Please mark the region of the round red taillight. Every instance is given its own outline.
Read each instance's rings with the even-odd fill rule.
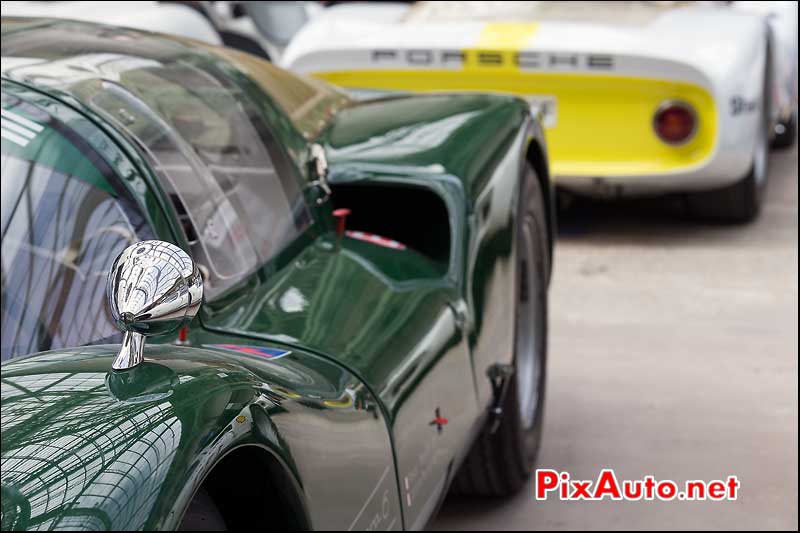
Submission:
[[[654,129],[659,138],[664,142],[670,144],[683,144],[689,141],[695,134],[697,127],[697,118],[693,108],[687,104],[680,102],[674,102],[670,101],[662,104],[656,112],[654,119]]]

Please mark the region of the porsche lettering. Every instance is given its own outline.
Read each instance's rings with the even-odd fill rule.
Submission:
[[[375,64],[403,64],[408,66],[447,67],[468,66],[471,58],[474,64],[481,67],[515,67],[525,70],[542,70],[546,69],[569,70],[596,70],[605,71],[614,69],[614,57],[606,54],[554,53],[524,50],[509,52],[505,50],[479,49],[458,50],[410,49],[406,50],[396,49],[380,49],[370,52],[371,61]]]

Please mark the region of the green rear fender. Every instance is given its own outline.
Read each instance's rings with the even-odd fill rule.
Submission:
[[[453,251],[449,267],[449,276],[462,295],[464,306],[454,303],[466,322],[479,404],[485,404],[491,400],[491,385],[485,373],[496,362],[510,362],[513,356],[515,278],[516,274],[514,241],[518,193],[526,164],[534,165],[544,196],[550,250],[554,240],[555,223],[553,192],[548,171],[547,152],[543,128],[524,102],[511,96],[480,94],[435,94],[429,95],[399,96],[359,103],[339,114],[323,138],[331,166],[330,181],[335,185],[381,184],[387,186],[423,187],[439,195],[448,207]],[[409,216],[419,216],[414,206],[408,206]]]

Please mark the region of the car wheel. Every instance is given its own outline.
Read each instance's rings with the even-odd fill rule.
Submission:
[[[184,515],[183,519],[179,527],[179,531],[227,531],[227,526],[219,510],[208,492],[202,486],[196,493]]]
[[[775,148],[780,149],[790,148],[794,145],[797,133],[797,113],[795,110],[788,121],[780,121],[776,127],[775,136],[771,145]]]
[[[689,194],[687,198],[687,204],[690,213],[699,218],[733,223],[740,222],[748,222],[756,218],[760,210],[762,200],[768,179],[769,163],[770,130],[771,124],[766,93],[767,84],[765,82],[762,94],[765,99],[760,107],[760,117],[752,164],[750,169],[746,176],[731,185],[717,189]]]
[[[464,495],[502,496],[517,492],[530,477],[540,445],[543,418],[546,366],[547,336],[547,283],[549,266],[544,201],[540,184],[532,167],[528,166],[522,183],[516,231],[517,263],[514,371],[502,402],[502,414],[497,425],[495,418],[490,418],[473,445],[452,486],[453,493]]]

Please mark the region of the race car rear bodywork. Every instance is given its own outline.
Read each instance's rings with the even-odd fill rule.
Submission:
[[[487,2],[485,8],[459,2],[446,4],[428,3],[414,7],[364,5],[331,9],[301,30],[283,58],[283,66],[337,83],[354,91],[486,91],[516,94],[541,111],[549,142],[553,172],[560,185],[585,192],[627,194],[708,189],[736,182],[750,170],[756,152],[767,70],[768,29],[765,20],[720,9],[698,8],[674,9],[639,1],[586,7],[582,2],[535,3],[536,7]],[[694,124],[678,142],[666,142],[656,125],[660,110],[675,104],[688,109]]]
[[[554,174],[562,176],[630,176],[680,171],[705,163],[714,151],[717,135],[716,105],[700,74],[683,65],[668,61],[649,66],[664,74],[675,72],[673,79],[657,79],[623,73],[642,61],[638,58],[595,54],[546,54],[508,49],[508,32],[529,38],[535,31],[536,25],[496,23],[488,25],[483,32],[491,38],[481,38],[477,47],[456,53],[439,50],[374,50],[368,53],[375,70],[323,71],[318,74],[320,78],[345,87],[411,91],[465,91],[511,93],[524,98],[533,106],[540,108],[551,146]],[[679,100],[691,104],[704,127],[688,142],[678,147],[667,145],[655,135],[652,124],[654,110],[667,100]],[[559,72],[541,72],[541,66],[546,65],[576,65]],[[427,62],[430,68],[419,68]]]

